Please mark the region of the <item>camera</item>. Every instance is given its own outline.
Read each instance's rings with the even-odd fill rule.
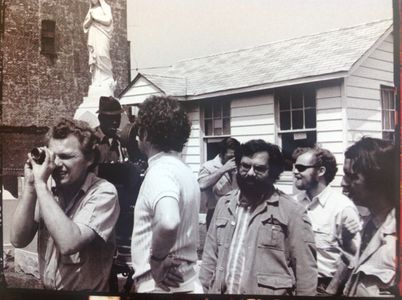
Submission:
[[[30,153],[33,160],[38,164],[42,164],[44,162],[46,155],[45,150],[40,148],[36,148],[38,147],[34,148],[33,148]]]

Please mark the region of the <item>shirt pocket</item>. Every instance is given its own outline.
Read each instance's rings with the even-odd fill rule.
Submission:
[[[275,295],[292,295],[292,290],[294,289],[293,285],[293,281],[291,277],[286,275],[278,274],[275,275],[271,274],[267,274],[257,273],[257,287],[258,285],[257,292],[258,294]]]
[[[279,250],[284,250],[284,242],[285,236],[283,231],[282,226],[274,224],[265,224],[259,228],[258,233],[258,247],[261,248],[269,248]]]
[[[225,230],[227,227],[228,222],[229,224],[229,219],[223,218],[217,218],[215,223],[216,229],[216,234],[218,247],[224,243],[225,234]]]
[[[313,226],[314,238],[315,239],[316,247],[320,249],[324,249],[337,248],[337,243],[336,239],[331,230],[330,226],[320,225]]]

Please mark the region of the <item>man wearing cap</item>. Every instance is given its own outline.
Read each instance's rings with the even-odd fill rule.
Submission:
[[[121,114],[123,110],[118,100],[111,96],[107,97],[101,96],[99,102],[98,119],[100,124],[95,130],[98,137],[100,141],[99,146],[100,158],[99,163],[103,163],[120,162],[124,161],[127,157],[126,149],[122,148],[117,133],[120,125],[121,119]]]

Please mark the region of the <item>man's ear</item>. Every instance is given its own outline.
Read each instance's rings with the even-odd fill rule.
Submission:
[[[140,128],[138,132],[138,136],[141,141],[146,141],[147,139],[147,130],[143,128]]]
[[[320,176],[324,176],[324,175],[326,172],[326,167],[324,166],[320,166],[318,170],[318,175]]]

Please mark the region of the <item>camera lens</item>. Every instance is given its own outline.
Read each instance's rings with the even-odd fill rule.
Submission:
[[[31,151],[31,156],[34,161],[38,164],[42,164],[44,162],[46,155],[44,150],[39,148],[33,148]]]

